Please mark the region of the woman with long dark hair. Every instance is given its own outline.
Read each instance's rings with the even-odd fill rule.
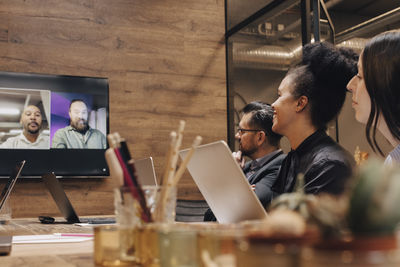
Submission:
[[[336,118],[342,108],[346,95],[346,85],[356,72],[357,54],[349,50],[339,49],[327,43],[316,43],[307,45],[303,49],[303,60],[301,65],[289,71],[279,86],[277,99],[272,105],[274,112],[273,131],[287,137],[290,143],[291,149],[287,157],[283,162],[279,175],[273,187],[275,195],[293,191],[296,183],[298,174],[304,174],[304,189],[306,193],[317,194],[321,192],[327,192],[338,195],[344,191],[346,181],[352,175],[353,157],[326,134],[327,124]]]
[[[378,151],[382,155],[384,155],[376,140],[376,131],[378,129],[394,148],[386,158],[385,164],[390,164],[394,162],[400,163],[400,31],[388,31],[380,34],[371,39],[366,45],[360,56],[358,63],[358,73],[352,78],[347,87],[353,94],[352,101],[352,105],[355,110],[355,117],[360,122],[366,124],[366,134],[367,140],[374,151]]]

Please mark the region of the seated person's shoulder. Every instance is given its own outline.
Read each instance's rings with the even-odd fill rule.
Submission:
[[[287,155],[282,153],[274,158],[270,163],[265,166],[264,167],[271,170],[278,169],[280,168]]]
[[[67,138],[66,135],[66,131],[67,127],[63,127],[65,128],[61,128],[56,131],[52,139],[52,148],[66,148],[66,144],[65,138]]]
[[[57,133],[59,135],[66,132],[69,127],[70,126],[65,126],[67,127],[60,128],[55,132],[55,136]]]
[[[105,136],[100,130],[93,128],[90,127],[90,129],[91,133],[95,135],[101,136],[104,137],[102,136],[106,137]]]
[[[104,136],[105,136],[101,131],[96,129],[96,131],[97,131],[99,135]]]
[[[312,161],[321,165],[339,164],[340,165],[342,164],[350,166],[354,166],[354,159],[351,154],[337,143],[331,139],[326,142],[313,147],[312,152],[309,154],[312,155]]]
[[[99,130],[98,129],[90,128],[91,133],[90,136],[91,141],[92,139],[92,144],[93,146],[90,148],[101,148],[105,149],[107,147],[107,143],[105,135]]]
[[[336,155],[332,156],[323,155],[317,158],[309,168],[306,172],[306,193],[315,193],[326,192],[334,194],[341,194],[344,190],[347,182],[351,177],[353,173],[353,165],[351,160],[340,150]]]
[[[50,137],[48,134],[42,134],[41,133],[40,138],[46,141],[49,141]]]
[[[276,162],[280,162],[280,163],[285,159],[287,155],[283,153],[282,153],[278,155],[275,160]]]
[[[17,138],[18,137],[10,137],[6,140],[1,144],[0,143],[0,148],[14,148],[14,144]]]

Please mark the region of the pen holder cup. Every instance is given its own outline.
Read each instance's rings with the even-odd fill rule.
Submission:
[[[183,225],[178,224],[156,223],[152,223],[137,227],[136,231],[137,249],[135,252],[138,266],[153,267],[183,267],[197,267],[197,229]]]
[[[143,223],[142,213],[144,212],[140,205],[140,203],[134,195],[136,189],[129,187],[114,188],[114,203],[116,219],[117,224],[123,227],[129,227],[139,225]],[[154,186],[150,186],[152,187],[143,188],[143,193],[146,201],[146,205],[148,209],[152,210],[155,202],[156,192],[157,188]]]
[[[138,245],[138,228],[148,224],[143,219],[143,211],[137,199],[132,192],[132,188],[128,187],[122,187],[114,189],[114,200],[116,220],[120,230],[120,256],[123,261],[129,261],[138,264],[141,262],[136,252]],[[176,193],[176,187],[169,188],[169,192],[167,197],[162,197],[163,188],[159,186],[143,186],[143,194],[146,200],[146,205],[150,212],[153,218],[156,212],[156,205],[162,198],[166,199],[164,202],[165,211],[161,214],[164,216],[161,221],[168,223],[173,223],[175,219]],[[142,243],[145,242],[154,242],[150,240],[145,240],[148,235],[150,239],[154,230],[152,227],[150,227],[144,231],[145,235],[142,235],[143,231],[140,232]]]
[[[207,230],[200,231],[197,236],[197,245],[198,267],[217,266],[247,266],[247,264],[243,265],[239,264],[240,260],[240,254],[241,248],[247,246],[244,236],[245,236],[243,231],[235,226],[223,225],[212,227]]]
[[[177,187],[175,186],[163,185],[165,186],[158,186],[157,189],[156,201],[152,215],[153,221],[157,223],[171,224],[175,222],[176,213],[177,191]]]
[[[181,225],[172,225],[170,224],[165,227],[161,227],[158,232],[159,246],[159,256],[160,266],[167,267],[179,267],[183,266],[188,267],[198,267],[197,258],[197,234],[198,230],[192,227],[185,226]]]
[[[96,226],[94,229],[94,259],[96,266],[131,266],[131,262],[122,260],[120,253],[120,236],[121,236],[119,227],[115,225],[103,225],[101,226]]]

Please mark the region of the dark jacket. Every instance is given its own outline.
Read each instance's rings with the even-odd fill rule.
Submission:
[[[322,130],[318,130],[302,142],[297,149],[289,152],[283,163],[276,181],[272,188],[274,192],[274,196],[284,193],[293,192],[297,179],[299,173],[304,174],[304,187],[306,193],[317,194],[323,192],[331,193],[336,195],[341,194],[344,190],[347,182],[352,175],[352,171],[354,164],[354,160],[352,156],[338,144],[333,140]]]
[[[264,161],[263,165],[247,178],[250,184],[255,185],[255,192],[260,201],[264,207],[268,206],[272,198],[272,192],[271,188],[275,181],[279,172],[280,167],[282,162],[286,156],[280,151],[275,154],[265,162]],[[216,219],[210,208],[208,209],[204,216],[204,221],[216,221]],[[246,174],[250,171],[251,161],[246,163],[243,169],[244,173]]]
[[[263,166],[250,176],[246,175],[248,180],[251,185],[255,185],[255,192],[260,201],[265,208],[269,205],[272,198],[272,188],[277,178],[282,163],[286,156],[282,151],[280,151],[263,164]],[[251,161],[246,163],[243,169],[243,173],[247,174],[250,170]]]

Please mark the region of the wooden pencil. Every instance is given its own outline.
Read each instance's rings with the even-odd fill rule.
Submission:
[[[177,185],[183,174],[190,160],[194,153],[196,148],[200,145],[202,141],[202,137],[200,136],[196,136],[190,149],[186,156],[172,180],[172,186],[177,186]]]
[[[165,205],[169,196],[170,189],[171,183],[175,173],[178,156],[178,152],[183,138],[183,134],[185,126],[185,121],[181,120],[179,124],[177,140],[176,140],[171,156],[170,166],[163,182],[160,193],[157,203],[155,211],[155,215],[154,217],[155,221],[162,222],[164,219],[165,209]]]
[[[181,120],[180,123],[178,131],[178,135],[174,149],[172,154],[171,163],[171,167],[169,172],[168,175],[166,183],[169,184],[170,184],[175,174],[177,162],[178,160],[178,153],[182,142],[184,129],[185,127],[185,121]]]
[[[177,135],[175,131],[172,131],[170,134],[170,144],[169,149],[167,153],[167,156],[165,170],[163,176],[162,176],[160,181],[160,185],[163,185],[165,181],[167,181],[169,173],[171,169],[171,162],[173,153],[176,143],[177,139]]]

